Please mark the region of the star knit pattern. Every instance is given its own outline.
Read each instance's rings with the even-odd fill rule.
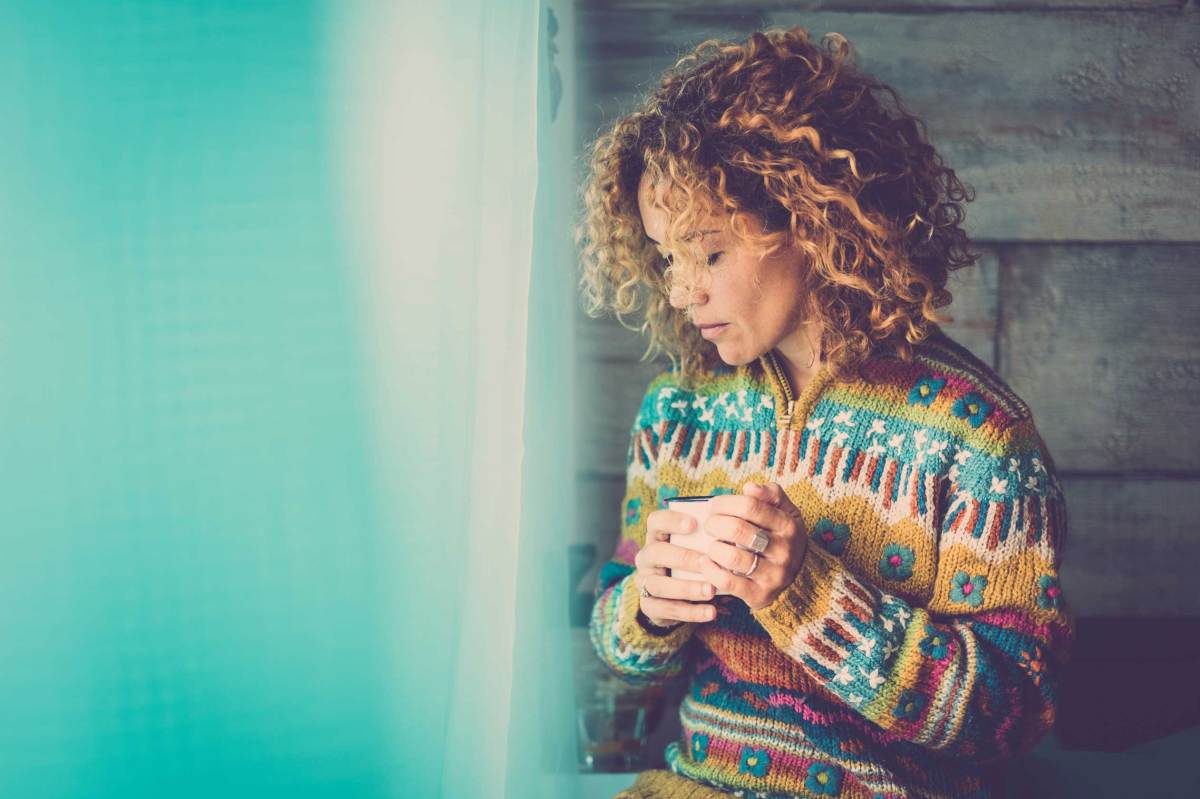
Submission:
[[[1011,758],[1031,750],[1053,724],[1060,677],[1074,639],[1076,621],[1058,582],[1068,515],[1053,462],[1028,407],[992,369],[936,327],[908,364],[893,355],[872,355],[859,378],[839,382],[823,367],[800,392],[790,422],[779,425],[776,414],[792,395],[767,358],[735,368],[722,365],[688,384],[669,370],[652,379],[631,428],[619,540],[598,578],[589,634],[597,654],[622,680],[641,686],[686,674],[690,685],[679,709],[683,735],[664,751],[668,769],[644,773],[658,796],[691,796],[700,785],[746,797],[997,797],[997,775]],[[777,482],[800,511],[810,543],[798,574],[770,605],[753,611],[736,596],[716,596],[717,619],[706,623],[684,623],[666,632],[647,625],[640,613],[634,559],[646,539],[646,516],[672,496],[738,493],[750,482]]]

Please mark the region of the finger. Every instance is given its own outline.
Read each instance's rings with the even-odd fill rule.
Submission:
[[[795,504],[778,483],[773,482],[764,485],[749,483],[745,487],[750,489],[750,494],[756,498],[760,498],[765,502],[780,509],[786,517],[794,520],[802,527],[804,526],[803,515]]]
[[[709,548],[707,557],[721,567],[737,578],[757,582],[765,573],[769,562],[759,555],[757,565],[755,565],[755,554],[732,546],[721,541],[714,541]],[[739,577],[749,572],[750,577]]]
[[[795,520],[799,524],[803,525],[803,517],[799,509],[778,483],[773,482],[767,487],[773,499],[774,504],[782,510],[786,515]]]
[[[696,602],[702,602],[711,599],[715,596],[715,589],[712,584],[701,580],[679,578],[668,576],[647,576],[644,581],[645,587],[653,596],[661,598],[686,600]]]
[[[747,483],[743,489],[752,496],[778,508],[785,509],[792,506],[790,499],[777,482],[773,481],[767,484]]]
[[[644,554],[646,550],[642,549],[635,558],[635,568],[641,578],[645,575],[667,575],[668,571],[665,567],[657,566],[650,562],[653,558],[653,554],[648,556]]]
[[[764,558],[773,559],[781,554],[782,537],[736,516],[715,513],[706,520],[705,531],[710,537],[747,550],[759,552]]]
[[[759,589],[752,579],[739,576],[734,574],[709,557],[705,557],[701,559],[700,572],[706,581],[714,585],[718,592],[735,596],[750,604],[754,599],[754,594]],[[764,568],[765,564],[760,564],[752,576],[757,576],[758,570]]]
[[[647,617],[682,621],[699,622],[710,621],[715,618],[716,612],[715,605],[662,598],[651,596],[641,598],[641,607],[643,612]]]
[[[667,509],[658,509],[651,512],[647,518],[647,530],[653,534],[652,539],[666,541],[671,534],[687,534],[698,530],[698,524],[694,516],[680,512]]]
[[[749,548],[753,541],[755,530],[765,530],[772,539],[789,530],[794,517],[785,510],[766,501],[746,494],[718,495],[710,500],[710,514],[705,522],[704,529],[709,535]],[[747,523],[739,525],[739,520]]]
[[[638,551],[634,558],[634,565],[639,575],[648,574],[663,575],[667,574],[667,568],[657,563],[657,559],[661,557],[658,548],[662,542],[654,541]]]
[[[639,551],[638,555],[642,560],[635,560],[639,568],[648,569],[654,567],[662,567],[666,569],[680,569],[685,571],[698,572],[699,559],[705,552],[679,546],[668,541],[656,541]]]
[[[762,484],[751,482],[747,482],[742,489],[742,493],[761,499],[765,499],[769,493],[764,484]]]

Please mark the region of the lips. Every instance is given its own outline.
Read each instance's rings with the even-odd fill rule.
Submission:
[[[719,327],[727,323],[716,323],[712,324],[704,324],[698,326],[701,330],[709,328]]]
[[[719,335],[722,333],[727,325],[727,323],[721,323],[723,324],[708,325],[704,325],[699,328],[701,336],[706,339],[710,339]]]

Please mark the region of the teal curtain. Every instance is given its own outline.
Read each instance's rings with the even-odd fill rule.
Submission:
[[[285,2],[10,0],[0,4],[0,433],[6,465],[0,487],[0,708],[0,795],[19,797],[567,796],[573,793],[572,735],[566,638],[561,512],[570,495],[534,483],[559,456],[534,429],[556,435],[570,415],[549,377],[564,359],[561,310],[531,314],[531,294],[562,292],[567,279],[544,263],[545,211],[538,154],[541,7],[537,3]]]

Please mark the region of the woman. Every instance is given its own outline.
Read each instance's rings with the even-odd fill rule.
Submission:
[[[815,46],[802,28],[754,34],[742,45],[707,41],[670,71],[639,109],[617,122],[594,143],[580,235],[591,314],[610,307],[621,317],[645,305],[643,330],[674,366],[651,380],[631,430],[620,542],[599,575],[591,637],[599,657],[630,684],[656,683],[686,672],[690,687],[679,710],[684,735],[664,751],[668,769],[644,771],[620,797],[816,796],[869,797],[984,797],[1000,795],[1002,767],[1035,744],[1053,724],[1059,680],[1075,628],[1058,582],[1067,511],[1053,464],[1028,407],[989,367],[939,329],[948,271],[973,264],[958,202],[974,198],[926,141],[893,90],[856,70],[845,38],[832,33]],[[690,516],[666,508],[667,498],[713,494],[703,531],[714,538],[703,553],[676,544],[668,536],[700,532]]]

